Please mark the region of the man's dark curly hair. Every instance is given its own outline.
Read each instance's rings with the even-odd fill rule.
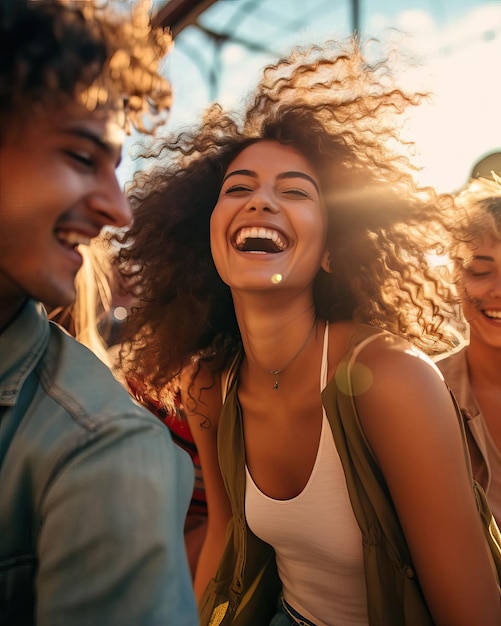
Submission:
[[[224,368],[241,343],[229,287],[218,276],[210,251],[210,220],[227,167],[244,148],[261,139],[271,139],[295,148],[307,158],[318,174],[329,217],[328,243],[332,273],[320,270],[313,287],[317,316],[331,321],[354,319],[395,331],[430,353],[438,353],[451,346],[446,323],[453,312],[448,287],[434,277],[427,261],[441,237],[439,209],[452,206],[452,198],[414,185],[414,171],[396,123],[408,105],[417,105],[426,94],[407,94],[393,85],[386,63],[368,63],[359,41],[354,38],[343,44],[329,42],[323,46],[300,50],[266,69],[250,103],[239,113],[226,113],[215,104],[198,127],[165,137],[150,155],[154,160],[153,168],[136,174],[128,192],[134,213],[134,222],[123,238],[117,261],[125,283],[138,304],[128,322],[128,340],[122,352],[122,366],[158,391],[195,356],[211,361],[215,370]]]
[[[56,107],[75,99],[91,109],[100,106],[126,105],[130,121],[141,130],[145,130],[143,116],[150,111],[157,113],[170,107],[171,91],[169,82],[158,73],[158,65],[168,51],[171,44],[170,34],[159,29],[152,29],[147,18],[148,3],[142,0],[126,12],[119,0],[95,4],[90,0],[3,0],[0,4],[0,141],[4,130],[11,122],[30,115],[34,104]]]

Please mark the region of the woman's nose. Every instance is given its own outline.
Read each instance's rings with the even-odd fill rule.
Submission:
[[[264,188],[260,188],[254,193],[253,193],[246,206],[246,210],[250,211],[276,213],[280,210],[275,200],[271,191]]]
[[[500,298],[501,296],[501,272],[497,273],[492,283],[489,292],[490,290],[490,295],[493,297]]]

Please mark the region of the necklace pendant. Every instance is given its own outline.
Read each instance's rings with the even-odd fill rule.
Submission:
[[[282,369],[276,370],[275,370],[272,372],[275,376],[275,382],[272,388],[274,390],[278,390],[279,388],[279,375],[281,372],[283,368]]]
[[[305,340],[299,349],[287,363],[281,368],[274,370],[268,370],[263,368],[256,364],[258,368],[271,375],[274,375],[275,381],[272,387],[273,390],[279,390],[279,376],[299,355],[307,345],[316,326],[316,322],[315,320]]]

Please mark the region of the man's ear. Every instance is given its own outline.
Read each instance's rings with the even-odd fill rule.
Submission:
[[[330,251],[326,249],[323,256],[321,264],[322,269],[327,273],[332,273],[331,264],[331,256]]]

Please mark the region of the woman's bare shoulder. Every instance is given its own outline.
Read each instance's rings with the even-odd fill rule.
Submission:
[[[359,346],[356,352],[355,361],[363,364],[370,368],[377,382],[382,385],[399,381],[411,386],[415,383],[419,385],[424,383],[429,384],[438,384],[440,388],[444,387],[442,374],[431,358],[405,338],[386,331],[375,329]]]
[[[351,364],[350,374],[355,385],[359,375],[363,375],[365,387],[367,383],[367,373],[372,380],[371,389],[374,384],[384,387],[388,385],[393,386],[395,382],[411,378],[410,385],[414,377],[418,381],[420,376],[430,377],[431,381],[444,381],[440,371],[429,357],[405,338],[377,327],[353,322],[336,322],[329,328],[329,362],[335,364],[336,370],[340,363],[344,365]]]

